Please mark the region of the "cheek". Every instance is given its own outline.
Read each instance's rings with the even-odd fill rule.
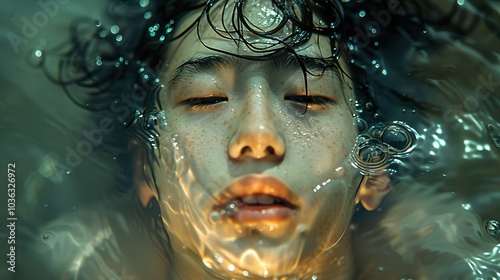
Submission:
[[[187,157],[189,166],[194,171],[197,178],[200,179],[205,179],[208,174],[220,171],[213,168],[226,166],[225,162],[222,161],[227,158],[227,146],[224,144],[227,143],[227,139],[223,124],[219,122],[213,122],[215,123],[200,125],[190,125],[178,126],[176,133],[178,136],[179,141],[178,145],[184,155]]]
[[[300,155],[302,159],[311,164],[316,169],[316,173],[321,173],[327,169],[332,168],[332,164],[338,167],[348,156],[354,145],[356,137],[356,132],[351,120],[345,116],[319,119],[310,118],[303,124],[296,122],[288,127],[292,128],[288,132],[291,145],[288,150],[293,154]]]

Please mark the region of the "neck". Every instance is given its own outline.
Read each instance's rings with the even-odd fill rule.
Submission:
[[[306,263],[302,264],[300,271],[307,271],[307,273],[301,273],[297,275],[291,275],[276,277],[269,276],[265,278],[263,277],[241,277],[241,279],[263,279],[283,280],[316,279],[320,280],[331,279],[342,279],[347,280],[353,278],[354,262],[351,246],[351,237],[348,231],[335,247],[315,255],[314,259]],[[236,276],[219,274],[214,271],[210,272],[204,265],[198,256],[188,253],[187,250],[182,250],[182,245],[178,246],[173,241],[173,249],[171,271],[169,279],[179,280],[182,279],[240,279]]]

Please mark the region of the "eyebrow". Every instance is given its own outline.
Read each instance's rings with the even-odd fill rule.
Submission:
[[[173,87],[177,85],[182,81],[190,78],[198,74],[214,73],[226,69],[240,69],[240,64],[239,60],[234,57],[230,56],[216,55],[210,55],[208,56],[198,57],[194,57],[188,60],[177,67],[172,77],[169,82],[170,87]]]
[[[178,86],[183,80],[188,80],[196,75],[200,74],[215,73],[225,69],[233,69],[237,70],[241,68],[241,58],[227,55],[207,55],[209,56],[194,57],[186,61],[176,68],[172,77],[169,81],[169,86],[172,87]],[[295,55],[291,53],[280,55],[265,61],[265,62],[269,61],[267,67],[270,69],[277,71],[284,70],[293,71],[302,70],[301,62],[307,70],[314,73],[318,72],[321,74],[328,70],[332,70],[335,74],[341,76],[338,68],[335,64],[332,66],[327,62],[324,59],[299,55]]]

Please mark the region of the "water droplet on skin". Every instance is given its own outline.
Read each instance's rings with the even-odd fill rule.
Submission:
[[[305,237],[307,235],[308,231],[308,229],[306,225],[305,224],[301,224],[297,226],[297,231],[301,237]]]
[[[221,219],[221,213],[216,211],[212,212],[210,216],[210,220],[214,223],[216,223],[220,221]]]
[[[499,234],[500,232],[500,222],[499,222],[496,220],[488,220],[487,222],[486,220],[484,227],[487,233],[493,236]]]

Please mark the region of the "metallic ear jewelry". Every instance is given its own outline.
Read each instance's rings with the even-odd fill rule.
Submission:
[[[354,147],[350,155],[351,164],[364,175],[377,175],[386,172],[389,165],[395,158],[399,158],[406,157],[415,148],[416,144],[417,133],[410,127],[404,123],[400,122],[395,122],[387,124],[382,124],[368,128],[364,120],[357,118],[356,122],[361,133],[358,137]]]

